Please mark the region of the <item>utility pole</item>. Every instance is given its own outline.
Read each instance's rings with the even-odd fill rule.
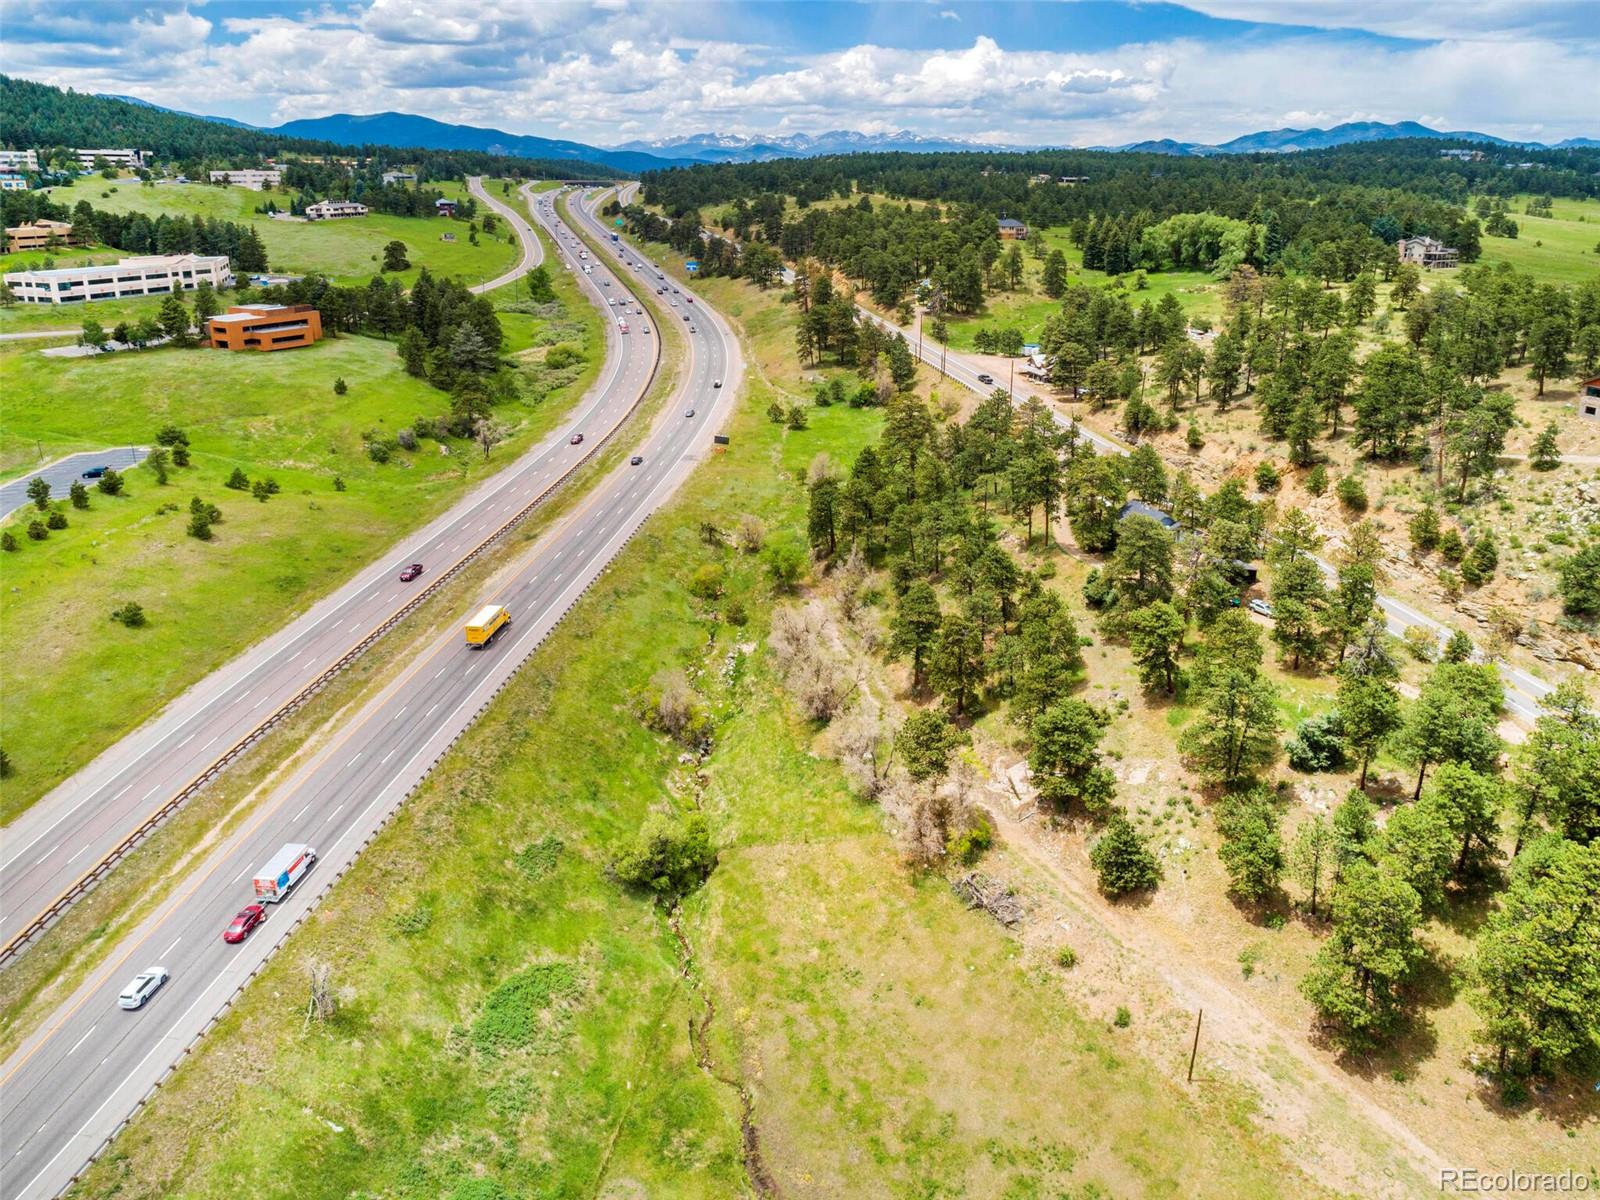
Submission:
[[[1014,390],[1015,358],[1011,358],[1009,363],[1008,386],[1008,394],[1010,403],[1014,404],[1015,397]]]
[[[1203,1016],[1203,1008],[1198,1013],[1187,1077],[1187,1082],[1192,1084],[1194,1066],[1196,1060]]]
[[[917,358],[919,362],[923,359],[923,335],[922,331],[923,321],[923,310],[919,305],[917,317],[917,331],[918,343]]]

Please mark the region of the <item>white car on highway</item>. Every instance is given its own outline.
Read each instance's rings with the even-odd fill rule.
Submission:
[[[169,975],[165,968],[159,965],[150,967],[135,977],[120,994],[118,999],[119,1007],[125,1010],[137,1010],[143,1007],[168,979]]]

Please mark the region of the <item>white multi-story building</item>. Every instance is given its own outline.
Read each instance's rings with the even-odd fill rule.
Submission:
[[[177,290],[192,290],[204,281],[219,289],[234,286],[228,257],[183,254],[135,257],[99,266],[20,271],[6,274],[3,279],[21,303],[60,304],[145,295],[165,295]]]
[[[14,172],[25,171],[38,171],[37,153],[34,149],[20,150],[8,150],[0,149],[0,171]]]
[[[331,219],[363,217],[369,214],[368,206],[349,201],[325,200],[308,205],[305,212],[307,219],[313,221]]]
[[[224,183],[252,190],[262,190],[266,188],[280,186],[282,178],[282,171],[277,169],[234,169],[230,170],[213,170],[208,173],[211,183]]]
[[[93,148],[75,148],[74,152],[77,157],[81,171],[90,171],[95,169],[94,163],[98,159],[103,159],[112,167],[129,170],[135,170],[145,166],[145,153],[137,149]]]
[[[20,174],[0,173],[0,191],[15,191],[28,190],[28,182],[26,177]]]
[[[398,171],[383,172],[382,181],[386,186],[398,183],[417,183],[417,177],[414,173]]]

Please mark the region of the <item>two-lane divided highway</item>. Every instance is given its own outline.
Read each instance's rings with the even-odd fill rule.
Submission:
[[[700,302],[684,327],[690,356],[672,398],[636,451],[642,463],[617,467],[513,566],[481,601],[506,605],[513,621],[489,650],[468,651],[458,628],[421,647],[402,674],[346,721],[335,738],[260,804],[243,826],[212,853],[5,1064],[0,1076],[0,1194],[7,1199],[53,1196],[67,1185],[261,966],[277,943],[349,863],[650,515],[709,452],[713,433],[737,391],[742,369],[735,341],[722,318]],[[222,928],[250,897],[250,877],[281,845],[294,842],[312,844],[320,857],[310,874],[242,945],[222,941]],[[654,277],[656,268],[630,249],[615,256],[637,266],[582,273],[596,297],[631,295],[630,275]],[[166,968],[171,980],[137,1013],[119,1010],[116,995],[137,972],[153,964]],[[547,196],[532,204],[537,219],[576,254]],[[637,328],[619,341],[646,338]]]

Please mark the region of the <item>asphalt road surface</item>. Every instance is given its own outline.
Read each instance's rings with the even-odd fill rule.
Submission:
[[[81,474],[90,468],[104,466],[124,471],[136,465],[148,454],[148,447],[119,447],[100,451],[81,452],[63,458],[0,486],[0,515],[6,515],[29,503],[27,488],[34,478],[42,477],[51,485],[51,499],[65,500],[72,483],[80,480],[89,488],[95,487],[95,480],[81,480]]]
[[[915,329],[904,329],[859,305],[860,316],[891,332],[903,332],[914,355],[935,368],[942,367],[952,380],[986,396],[997,387],[1005,388],[1008,382],[997,377],[994,383],[982,383],[978,378],[980,368],[955,351],[947,351],[935,341],[925,340],[920,350]],[[1504,687],[1507,709],[1524,723],[1531,724],[1542,712],[1539,701],[1553,690],[1551,685],[1525,671],[1508,664],[1496,664]],[[1389,631],[1399,637],[1411,627],[1423,628],[1441,644],[1453,630],[1395,597],[1379,595],[1378,601]],[[1101,452],[1130,453],[1131,447],[1079,424],[1080,433]],[[1025,381],[1011,383],[1014,398],[1036,396],[1048,404],[1055,398]],[[1337,576],[1334,565],[1319,558],[1318,565],[1330,580]],[[1072,422],[1052,406],[1050,410],[1056,423],[1065,426]],[[785,279],[792,279],[792,272],[785,271]]]
[[[418,649],[404,673],[350,718],[339,735],[261,803],[242,828],[211,852],[158,908],[4,1065],[0,1075],[0,1197],[31,1200],[59,1193],[138,1106],[320,895],[646,519],[709,452],[712,435],[732,401],[742,370],[736,341],[719,315],[697,302],[688,363],[676,392],[637,449],[644,464],[618,467],[502,577],[504,583],[479,599],[506,605],[514,620],[489,649],[470,652],[457,629]],[[224,944],[220,934],[234,912],[251,899],[249,877],[281,846],[292,841],[312,844],[320,860],[247,942]],[[121,1011],[115,997],[136,972],[159,963],[171,979],[139,1012]],[[595,266],[593,292],[626,293],[646,271]],[[535,216],[562,241],[559,222],[545,201],[538,201]],[[636,329],[610,343],[614,356],[646,340]],[[629,248],[628,261],[645,262]]]
[[[270,718],[443,572],[497,532],[580,461],[598,439],[624,419],[646,389],[657,359],[652,339],[620,335],[613,324],[606,331],[607,366],[567,424],[330,595],[173,701],[159,716],[122,739],[0,831],[0,944],[11,945],[43,912],[146,819]],[[481,199],[512,222],[533,245],[531,263],[542,258],[541,246],[519,214],[480,192]],[[398,581],[399,569],[413,561],[424,565],[424,574],[412,583]],[[585,432],[586,444],[570,445],[573,432]]]

